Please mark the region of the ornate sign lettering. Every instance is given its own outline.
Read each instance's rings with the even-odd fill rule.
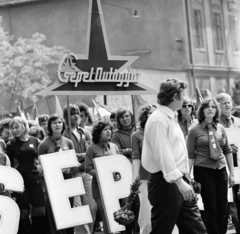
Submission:
[[[84,72],[77,68],[75,65],[74,61],[76,61],[75,55],[71,53],[72,54],[68,53],[68,55],[65,55],[59,65],[58,76],[60,82],[65,83],[74,83],[74,87],[77,87],[79,83],[84,82],[92,83],[93,82],[112,82],[117,83],[117,87],[128,87],[130,82],[131,83],[137,83],[138,81],[138,77],[140,74],[135,72],[134,68],[131,72],[121,72],[121,74],[118,70],[111,67],[109,71],[104,71],[103,67],[96,67],[98,68],[91,67],[90,72]]]

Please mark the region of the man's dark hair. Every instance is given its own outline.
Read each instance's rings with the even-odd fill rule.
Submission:
[[[158,100],[158,103],[162,105],[167,106],[172,102],[174,101],[174,95],[177,94],[177,97],[180,98],[180,94],[183,89],[187,88],[187,84],[184,82],[180,80],[176,79],[168,79],[164,81],[163,81],[160,86],[160,90],[157,96]]]
[[[208,104],[212,101],[216,107],[216,113],[214,117],[213,116],[213,121],[216,125],[219,122],[220,110],[219,106],[217,102],[214,98],[210,97],[207,98],[202,101],[202,102],[198,111],[198,119],[199,123],[201,123],[205,120],[204,109],[205,109],[210,105]]]
[[[123,127],[120,122],[120,117],[122,117],[126,112],[130,112],[129,113],[131,117],[131,121],[132,129],[135,125],[134,117],[131,111],[126,108],[119,108],[117,111],[116,115],[117,127],[119,129],[123,129]]]
[[[115,119],[116,117],[116,112],[112,112],[110,115],[110,119]]]
[[[107,126],[110,126],[112,132],[112,126],[110,122],[101,120],[99,121],[98,122],[94,124],[92,132],[92,140],[94,143],[98,143],[99,142],[102,130]]]
[[[142,106],[139,109],[139,118],[138,118],[140,122],[140,126],[144,129],[149,116],[150,113],[151,115],[151,106],[147,104]]]
[[[78,106],[80,112],[83,112],[84,110],[86,118],[90,115],[89,108],[85,103],[81,102],[74,103],[76,104],[74,105]]]
[[[53,122],[58,119],[59,119],[61,120],[63,124],[63,128],[61,132],[62,135],[65,130],[66,126],[65,127],[65,122],[61,116],[57,114],[53,114],[49,117],[48,124],[48,129],[47,127],[48,131],[48,135],[51,136],[53,135],[52,126],[51,128],[52,122]]]
[[[80,114],[78,106],[74,104],[69,104],[70,115],[72,115],[73,112],[74,114],[77,110],[78,114],[79,112]],[[67,126],[68,124],[68,109],[66,104],[63,108],[63,113],[64,121],[65,119]]]
[[[9,129],[9,123],[11,122],[11,118],[6,118],[0,121],[0,135],[1,135],[4,129]]]
[[[45,114],[43,114],[38,117],[38,122],[41,127],[42,122],[45,122],[49,120],[49,115]]]

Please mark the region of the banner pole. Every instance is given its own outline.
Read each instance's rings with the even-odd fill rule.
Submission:
[[[68,116],[68,120],[69,134],[71,139],[72,139],[71,128],[70,112],[69,101],[69,95],[67,95],[67,108]]]
[[[132,110],[134,116],[135,114],[135,110],[134,99],[134,95],[131,95],[132,105]],[[136,131],[137,129],[135,118],[135,115],[134,118],[134,125]]]

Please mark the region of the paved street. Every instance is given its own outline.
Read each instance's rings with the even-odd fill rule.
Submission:
[[[234,226],[231,222],[228,227],[228,231],[227,234],[236,234],[234,227]],[[179,229],[175,228],[172,234],[178,234],[178,230]],[[97,232],[94,234],[103,234],[103,232]]]

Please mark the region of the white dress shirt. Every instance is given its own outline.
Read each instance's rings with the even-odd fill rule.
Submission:
[[[142,154],[142,164],[145,169],[151,173],[162,172],[166,181],[171,183],[183,176],[183,174],[189,173],[188,160],[188,155],[185,141],[184,136],[176,118],[176,113],[166,106],[158,105],[158,108],[152,113],[147,122],[145,127]]]

